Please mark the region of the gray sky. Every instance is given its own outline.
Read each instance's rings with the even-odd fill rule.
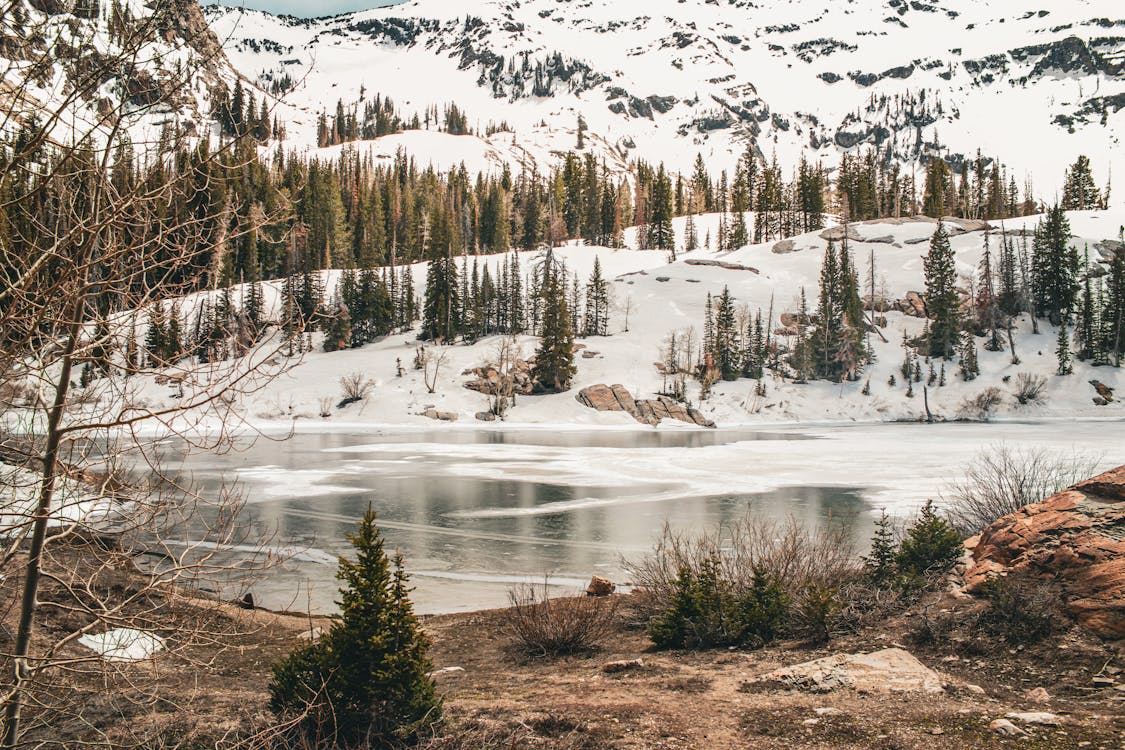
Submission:
[[[303,17],[314,17],[330,15],[401,3],[406,0],[217,0],[223,5],[251,8],[279,14],[288,14]]]

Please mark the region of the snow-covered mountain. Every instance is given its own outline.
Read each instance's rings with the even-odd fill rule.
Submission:
[[[205,134],[211,129],[213,96],[223,87],[229,87],[240,75],[230,65],[221,45],[209,28],[196,0],[114,0],[19,0],[0,10],[0,101],[5,115],[0,115],[0,130],[13,131],[35,120],[51,128],[53,138],[61,143],[112,134],[120,126],[128,128],[138,145],[169,128],[188,134]]]
[[[309,21],[214,5],[204,11],[236,69],[265,88],[292,81],[284,101],[295,108],[289,132],[293,140],[314,140],[317,114],[377,93],[392,97],[406,115],[455,101],[482,132],[489,123],[509,123],[521,140],[535,128],[574,131],[579,117],[623,157],[636,156],[687,170],[698,151],[713,163],[729,167],[730,155],[752,146],[766,159],[776,152],[783,165],[793,165],[802,154],[834,162],[840,151],[877,145],[905,163],[938,151],[949,158],[982,151],[1040,179],[1039,187],[1054,190],[1064,168],[1079,152],[1120,158],[1125,104],[1125,18],[1118,0],[1075,0],[1038,6],[1023,0],[762,0],[481,0],[469,6],[444,0],[414,0],[405,4]]]

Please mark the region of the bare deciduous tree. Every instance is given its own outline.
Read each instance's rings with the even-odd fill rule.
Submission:
[[[432,348],[423,350],[421,355],[423,368],[424,379],[427,390],[431,394],[436,392],[436,387],[439,377],[441,368],[446,360],[448,353],[444,347],[439,347],[439,353],[435,355]]]
[[[0,390],[5,405],[0,440],[4,493],[0,525],[3,610],[0,614],[1,747],[153,746],[159,743],[159,715],[174,715],[179,696],[162,689],[167,670],[136,668],[104,657],[81,642],[121,647],[158,644],[182,672],[212,669],[217,656],[248,626],[221,600],[240,595],[248,576],[270,565],[280,551],[266,548],[256,530],[236,522],[240,501],[229,486],[202,491],[169,467],[165,454],[231,449],[241,433],[240,403],[289,366],[277,330],[265,330],[254,345],[229,345],[236,331],[225,332],[222,358],[195,339],[189,349],[140,357],[136,314],[179,297],[188,320],[200,306],[216,304],[218,279],[231,242],[255,229],[264,217],[239,216],[222,196],[221,180],[256,153],[233,139],[214,145],[180,120],[222,50],[214,37],[196,39],[196,54],[170,67],[159,63],[166,33],[183,25],[177,3],[156,3],[134,18],[117,18],[107,45],[100,16],[59,18],[18,1],[0,10],[0,37],[7,65],[0,73],[0,360]],[[65,75],[65,86],[44,87],[56,71]]]

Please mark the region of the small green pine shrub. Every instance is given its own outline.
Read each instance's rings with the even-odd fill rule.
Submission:
[[[695,572],[686,567],[681,569],[667,608],[652,619],[648,632],[654,643],[661,648],[704,648],[720,646],[759,647],[774,640],[783,629],[788,609],[787,598],[779,581],[761,568],[755,569],[748,586],[743,589],[721,576],[721,562],[713,557],[701,562]]]
[[[839,588],[821,583],[810,583],[802,591],[793,603],[791,616],[792,630],[804,636],[814,643],[823,643],[829,640],[838,618],[843,612],[847,603],[843,598]]]
[[[963,550],[961,537],[955,529],[935,512],[932,501],[928,501],[913,524],[908,528],[896,554],[896,562],[899,573],[911,584],[920,586],[949,571],[962,555]]]
[[[360,745],[371,748],[386,748],[414,740],[440,717],[440,701],[428,673],[432,670],[427,655],[429,644],[412,609],[401,555],[389,560],[372,510],[365,514],[355,535],[348,536],[356,552],[356,562],[340,559],[337,577],[342,583],[341,612],[323,638],[299,649],[274,666],[270,692],[270,709],[282,719],[291,722],[298,739],[313,746]]]

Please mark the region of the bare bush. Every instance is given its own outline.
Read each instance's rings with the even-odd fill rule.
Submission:
[[[550,598],[549,581],[545,579],[542,584],[526,584],[509,591],[510,606],[503,614],[505,631],[515,639],[521,649],[532,655],[541,656],[554,656],[595,650],[613,630],[618,602],[617,597],[578,597]]]
[[[375,384],[360,371],[356,371],[341,377],[339,381],[343,398],[336,408],[343,408],[351,404],[366,400]]]
[[[328,397],[323,397],[319,399],[319,416],[326,419],[332,416],[332,399]]]
[[[980,614],[977,624],[985,633],[1003,638],[1013,644],[1036,643],[1056,633],[1067,629],[1071,623],[1067,613],[1061,588],[1056,582],[1023,572],[995,578],[984,585],[980,593],[989,600],[989,607]]]
[[[1048,379],[1044,376],[1022,372],[1017,374],[1012,392],[1019,404],[1024,405],[1041,402]]]
[[[964,420],[972,420],[976,421],[988,419],[995,410],[1003,401],[1003,393],[998,387],[989,387],[972,397],[968,397],[963,401],[958,410],[958,418]]]
[[[645,591],[650,614],[665,610],[669,605],[683,570],[698,575],[704,567],[717,564],[719,578],[730,583],[737,589],[750,586],[756,571],[761,571],[780,583],[791,601],[799,601],[810,586],[834,586],[858,574],[859,564],[853,540],[845,524],[833,523],[814,529],[794,517],[783,521],[748,516],[709,532],[693,535],[676,532],[667,524],[651,555],[641,560],[624,562],[638,588]]]
[[[946,518],[965,537],[977,534],[998,519],[1045,498],[1095,473],[1100,460],[1099,456],[1075,452],[1061,453],[1038,448],[1017,449],[1001,444],[980,452],[965,469],[963,477],[950,484],[942,495]]]

